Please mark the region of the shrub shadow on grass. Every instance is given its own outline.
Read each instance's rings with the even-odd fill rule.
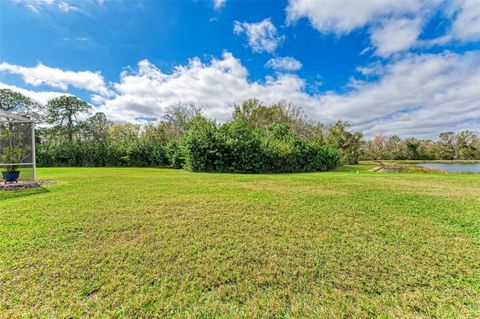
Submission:
[[[50,192],[49,190],[44,187],[40,186],[41,187],[24,189],[12,190],[0,190],[0,201],[7,200],[5,199],[10,199],[22,197],[29,196],[46,193]]]

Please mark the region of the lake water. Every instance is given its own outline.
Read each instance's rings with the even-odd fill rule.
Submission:
[[[415,164],[418,166],[447,172],[460,173],[480,173],[480,163],[421,163],[419,164]]]

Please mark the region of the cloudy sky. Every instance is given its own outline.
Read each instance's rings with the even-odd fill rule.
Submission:
[[[326,122],[345,120],[369,136],[380,134],[408,136],[433,137],[446,130],[480,130],[480,0],[422,1],[365,0],[361,1],[303,0],[257,2],[224,0],[198,1],[183,1],[31,0],[0,0],[0,86],[17,90],[42,103],[53,97],[65,94],[75,95],[87,101],[116,121],[144,121],[159,118],[166,107],[174,103],[196,103],[203,107],[207,116],[220,121],[228,119],[235,104],[254,96],[268,104],[285,98],[303,108],[311,119]]]

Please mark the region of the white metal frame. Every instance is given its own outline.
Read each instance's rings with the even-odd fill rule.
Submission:
[[[7,164],[0,163],[0,167],[13,165],[26,166],[32,165],[33,171],[33,179],[35,182],[37,181],[36,176],[36,161],[35,138],[35,122],[32,120],[0,109],[0,123],[27,123],[31,124],[32,151],[32,163],[5,163]]]

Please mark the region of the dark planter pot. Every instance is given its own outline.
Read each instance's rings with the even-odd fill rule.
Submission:
[[[20,176],[20,171],[2,171],[3,179],[6,183],[18,182],[19,174]]]

